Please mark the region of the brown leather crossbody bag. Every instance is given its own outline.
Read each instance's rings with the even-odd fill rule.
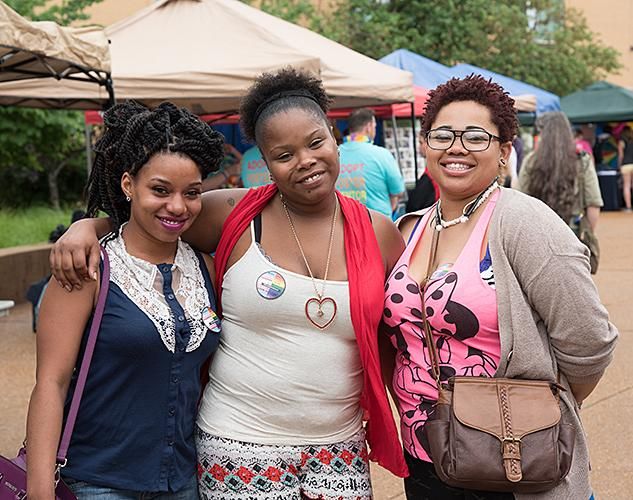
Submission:
[[[525,493],[543,492],[553,488],[563,480],[570,470],[575,440],[575,428],[562,422],[558,391],[563,389],[554,381],[477,377],[452,377],[442,382],[437,349],[426,314],[424,303],[424,293],[436,255],[439,232],[434,230],[433,239],[426,276],[420,288],[424,333],[432,370],[438,389],[438,401],[424,428],[430,447],[430,454],[437,474],[442,481],[451,486],[474,490]]]

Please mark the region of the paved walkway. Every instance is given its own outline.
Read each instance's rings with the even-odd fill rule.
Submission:
[[[592,457],[592,481],[597,499],[614,500],[628,500],[633,498],[633,433],[630,426],[633,421],[633,321],[633,214],[607,212],[602,214],[598,233],[602,248],[601,268],[595,280],[603,301],[610,312],[612,321],[618,326],[621,336],[615,359],[601,383],[584,405],[583,420],[589,439]],[[15,453],[24,436],[25,418],[29,395],[34,379],[35,347],[34,336],[31,332],[30,304],[21,304],[12,309],[9,316],[0,317],[0,379],[2,383],[0,394],[0,453],[6,456]],[[373,467],[373,480],[376,500],[404,499],[401,481],[378,467]]]

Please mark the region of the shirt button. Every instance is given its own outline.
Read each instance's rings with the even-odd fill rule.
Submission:
[[[172,378],[172,382],[174,383],[178,383],[179,380],[178,377],[174,376]]]
[[[181,315],[177,317],[178,321],[183,321],[185,320],[184,316]]]
[[[169,300],[173,300],[174,299],[174,295],[172,294],[168,294],[167,297]]]
[[[175,407],[174,409],[173,407],[169,409],[169,415],[173,416],[175,413]]]
[[[167,442],[168,446],[172,447],[174,445],[174,441],[171,440]]]

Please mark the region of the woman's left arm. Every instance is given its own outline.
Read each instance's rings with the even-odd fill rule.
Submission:
[[[371,210],[372,223],[379,246],[385,267],[386,272],[385,279],[388,277],[401,255],[405,247],[403,238],[394,223],[387,217],[384,214]]]
[[[557,248],[551,250],[550,257],[544,261],[539,271],[524,289],[533,308],[543,320],[547,330],[550,344],[560,370],[568,380],[577,401],[582,402],[595,387],[612,359],[618,335],[617,329],[609,320],[608,312],[600,300],[598,291],[590,275],[586,249],[566,228],[562,228],[559,235],[555,230],[550,240]],[[562,252],[560,246],[567,243],[568,247]],[[554,241],[558,237],[563,241]]]
[[[386,273],[385,279],[390,275],[391,271],[400,257],[405,247],[402,236],[392,221],[382,214],[371,211],[372,222],[384,262]],[[378,343],[380,355],[382,378],[391,394],[392,392],[391,382],[395,366],[396,351],[387,335],[379,329],[378,334]]]

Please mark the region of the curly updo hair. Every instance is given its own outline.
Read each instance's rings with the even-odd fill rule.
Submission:
[[[518,125],[516,112],[514,108],[514,101],[500,85],[479,75],[472,74],[464,78],[452,78],[429,92],[424,114],[422,118],[422,133],[424,137],[431,128],[440,110],[445,106],[454,102],[463,101],[474,101],[489,109],[492,121],[497,127],[501,142],[511,141],[518,132]]]
[[[86,190],[87,202],[87,215],[94,218],[99,210],[108,213],[116,229],[130,218],[130,204],[126,199],[121,187],[121,178],[126,171],[133,176],[155,155],[166,153],[187,156],[197,165],[203,178],[217,169],[224,156],[223,146],[224,140],[223,136],[186,109],[180,108],[169,102],[162,103],[156,108],[152,110],[136,102],[128,101],[114,106],[106,111],[103,116],[105,131],[94,147],[95,159],[89,178]]]
[[[293,68],[288,67],[274,72],[267,72],[258,77],[242,99],[240,107],[240,124],[243,133],[248,140],[256,143],[261,136],[262,127],[269,118],[280,112],[298,108],[302,109],[327,122],[326,114],[329,108],[330,100],[326,93],[321,80],[310,73]]]

